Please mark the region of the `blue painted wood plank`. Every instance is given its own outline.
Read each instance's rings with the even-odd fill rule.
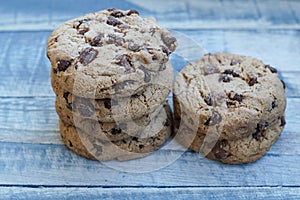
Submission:
[[[151,155],[145,158],[122,163],[118,162],[108,162],[102,163],[95,161],[91,161],[84,158],[80,157],[68,150],[62,145],[48,145],[13,143],[0,143],[0,185],[5,186],[15,185],[16,186],[71,186],[132,187],[199,187],[218,186],[222,187],[259,186],[286,186],[300,187],[300,172],[299,167],[300,155],[275,155],[269,153],[259,161],[251,164],[234,166],[221,164],[201,157],[196,153],[186,152],[172,162],[168,161],[179,152],[169,151],[158,151]],[[144,172],[146,168],[149,172]]]
[[[240,187],[236,188],[232,187],[224,188],[217,187],[209,188],[211,187],[195,188],[75,188],[46,188],[42,187],[38,188],[8,187],[0,187],[0,199],[19,199],[17,200],[27,199],[61,200],[62,199],[79,200],[102,199],[100,200],[112,199],[116,199],[120,200],[124,199],[128,200],[133,199],[155,200],[168,199],[172,200],[175,199],[181,200],[192,199],[217,199],[219,200],[232,199],[249,200],[247,199],[266,200],[282,199],[293,200],[298,200],[300,197],[300,188],[264,187]]]
[[[254,27],[280,27],[299,28],[299,19],[300,1],[287,0],[278,0],[275,7],[272,0],[263,1],[247,0],[243,1],[239,0],[228,0],[224,1],[220,0],[166,0],[162,1],[158,0],[154,0],[150,2],[147,0],[138,0],[140,1],[130,0],[125,1],[115,0],[108,1],[102,0],[91,0],[87,2],[83,0],[64,0],[66,1],[54,0],[47,1],[31,0],[22,1],[16,0],[9,1],[0,1],[0,30],[27,30],[52,29],[59,24],[69,19],[83,15],[83,14],[93,12],[111,7],[117,7],[121,9],[138,9],[143,17],[154,16],[163,25],[169,28],[186,28],[193,29],[201,27],[212,28],[232,28],[241,27],[245,28]]]
[[[179,43],[180,46],[177,51],[177,56],[172,56],[171,60],[177,70],[181,69],[185,63],[181,56],[189,56],[193,60],[199,59],[201,55],[201,51],[206,52],[229,51],[229,52],[243,54],[256,57],[276,67],[282,72],[282,76],[287,85],[287,93],[290,97],[300,96],[300,82],[297,80],[299,75],[294,72],[300,72],[299,64],[300,62],[300,31],[276,30],[272,30],[264,31],[260,30],[244,31],[246,30],[236,31],[208,30],[187,31],[180,31],[185,37],[179,36]],[[0,96],[5,97],[54,96],[50,85],[50,64],[45,54],[45,49],[46,41],[50,33],[49,31],[33,32],[0,32],[0,43],[2,47],[0,50]],[[181,46],[185,46],[185,53],[180,52]]]

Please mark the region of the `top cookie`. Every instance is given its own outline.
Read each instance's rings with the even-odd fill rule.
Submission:
[[[51,63],[53,72],[59,79],[65,87],[66,90],[78,96],[100,99],[105,98],[109,98],[113,95],[117,95],[121,97],[129,96],[136,93],[144,88],[158,72],[164,70],[170,54],[174,51],[177,45],[176,39],[170,35],[168,31],[158,26],[153,18],[141,18],[138,12],[134,10],[125,11],[116,9],[109,9],[102,11],[89,14],[66,22],[53,31],[48,40],[47,47],[47,55]]]
[[[263,130],[269,126],[271,126],[284,116],[286,101],[284,84],[278,77],[276,69],[256,59],[250,57],[226,53],[206,54],[200,61],[187,65],[178,75],[175,82],[174,91],[174,95],[175,117],[187,126],[203,134],[214,132],[221,139],[225,139],[232,140],[247,137],[251,134],[255,139],[260,140],[263,136]]]

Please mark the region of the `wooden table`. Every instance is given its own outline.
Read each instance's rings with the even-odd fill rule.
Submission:
[[[140,0],[136,1],[132,0],[123,1],[119,0],[74,0],[51,0],[47,1],[33,0],[10,0],[0,2],[0,172],[0,199],[113,199],[198,199],[202,198],[215,199],[239,198],[244,199],[300,199],[300,193],[300,122],[300,79],[300,1],[292,0],[285,1],[281,0],[246,0],[242,1],[236,0]],[[49,74],[50,64],[45,55],[45,47],[47,39],[52,30],[63,21],[109,7],[117,7],[123,9],[138,9],[143,17],[154,16],[162,26],[181,32],[196,42],[207,52],[225,51],[253,56],[279,69],[281,78],[285,81],[287,98],[286,126],[280,138],[262,159],[252,164],[233,166],[221,164],[207,159],[200,158],[198,154],[185,152],[177,159],[165,167],[157,167],[179,152],[169,147],[157,152],[150,159],[128,162],[128,166],[139,172],[146,167],[152,166],[156,170],[143,173],[136,173],[117,170],[104,163],[88,160],[72,153],[62,144],[58,130],[58,119],[54,106],[55,96],[50,86]]]

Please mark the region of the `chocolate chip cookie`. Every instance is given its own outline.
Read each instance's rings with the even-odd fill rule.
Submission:
[[[78,96],[95,99],[111,98],[112,95],[123,97],[129,96],[143,90],[148,84],[152,82],[157,73],[166,69],[166,64],[169,59],[169,55],[176,49],[177,43],[176,39],[166,30],[158,26],[153,18],[141,18],[136,10],[129,10],[125,11],[116,9],[109,9],[98,12],[89,14],[66,22],[53,31],[48,40],[47,47],[47,54],[52,66],[52,71],[66,91]]]
[[[159,127],[155,134],[151,133],[148,137],[143,137],[131,136],[125,139],[114,141],[105,141],[96,137],[95,138],[93,133],[87,133],[78,128],[60,121],[60,131],[64,144],[69,148],[78,154],[91,159],[96,159],[100,161],[105,161],[115,159],[121,160],[125,160],[143,157],[154,151],[158,149],[166,142],[170,135],[172,130],[172,119],[170,109],[166,109],[167,115],[163,123],[162,124],[154,123],[150,125]],[[151,128],[155,129],[154,127]]]
[[[270,128],[274,135],[279,135],[283,128],[274,128],[278,122],[278,119],[284,121],[286,102],[284,83],[278,76],[277,71],[274,67],[265,64],[261,61],[250,57],[225,53],[218,53],[204,55],[198,62],[189,64],[177,75],[174,87],[174,113],[178,128],[182,124],[194,132],[194,136],[199,138],[206,137],[221,141],[236,142],[235,146],[244,140],[250,140],[249,137],[259,142],[266,139],[264,133]],[[188,139],[190,144],[194,141],[189,133]],[[247,161],[247,157],[240,162]]]
[[[133,120],[141,117],[146,114],[154,112],[157,108],[161,106],[169,94],[172,86],[173,74],[173,70],[171,65],[167,62],[167,68],[157,76],[155,78],[153,83],[148,85],[144,90],[137,94],[127,97],[108,99],[99,99],[95,100],[77,96],[74,95],[68,91],[63,90],[58,80],[52,75],[52,85],[54,90],[56,94],[57,102],[56,104],[60,106],[64,110],[68,110],[78,117],[92,119],[103,122],[126,121]]]

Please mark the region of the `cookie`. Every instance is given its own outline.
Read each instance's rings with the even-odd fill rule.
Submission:
[[[153,18],[141,18],[136,10],[131,10],[125,11],[116,9],[109,9],[89,14],[66,22],[53,31],[48,40],[47,45],[47,54],[52,66],[52,71],[66,91],[68,91],[77,96],[85,97],[95,99],[111,98],[111,96],[116,95],[120,97],[125,97],[130,96],[142,90],[151,82],[158,72],[165,70],[170,54],[176,49],[177,43],[176,39],[166,30],[158,26]]]
[[[250,57],[225,53],[218,53],[204,55],[199,62],[188,64],[178,75],[175,80],[173,97],[175,125],[179,130],[176,137],[179,143],[193,151],[200,152],[209,158],[230,164],[236,164],[252,162],[262,157],[275,141],[281,133],[285,124],[285,117],[286,99],[284,82],[279,79],[276,69],[256,59]]]
[[[272,126],[278,118],[284,116],[286,105],[286,101],[284,84],[278,77],[276,69],[256,59],[250,57],[226,53],[206,54],[199,62],[189,64],[177,75],[174,87],[174,106],[175,117],[194,130],[204,134],[210,130],[214,130],[217,135],[220,139],[233,140],[252,136],[259,141],[262,137],[260,133],[254,134],[263,126]]]
[[[59,116],[60,120],[69,125],[74,126],[78,128],[87,133],[91,133],[95,137],[107,141],[116,141],[126,139],[130,137],[147,137],[150,135],[155,133],[162,128],[165,123],[169,123],[169,115],[171,115],[171,111],[169,105],[166,103],[164,104],[158,109],[153,113],[145,115],[140,118],[131,121],[123,122],[118,121],[110,123],[105,123],[98,121],[90,119],[80,117],[75,115],[69,110],[64,108],[56,100],[56,110]]]
[[[108,99],[99,99],[95,100],[76,96],[69,92],[62,89],[62,87],[59,83],[56,78],[52,77],[52,85],[57,97],[58,104],[65,110],[73,111],[73,114],[79,117],[92,119],[103,122],[128,121],[140,118],[144,115],[151,113],[161,106],[169,94],[172,86],[173,72],[172,66],[169,64],[167,64],[167,69],[158,76],[153,84],[149,84],[144,90],[137,94],[128,97]]]
[[[181,123],[179,130],[177,130],[176,139],[181,144],[193,151],[203,153],[206,157],[211,159],[220,161],[227,164],[241,164],[253,162],[261,158],[270,148],[274,143],[281,133],[284,127],[285,123],[281,117],[275,121],[273,125],[262,130],[262,134],[263,136],[261,140],[257,140],[256,138],[251,135],[247,137],[241,139],[235,140],[217,139],[213,140],[207,138],[207,135],[200,133],[196,133],[191,129],[185,125]],[[191,138],[193,139],[191,143]]]
[[[72,150],[76,153],[90,159],[96,159],[100,161],[105,161],[115,159],[124,160],[142,157],[150,153],[159,149],[167,140],[171,134],[172,130],[172,121],[170,111],[167,118],[163,124],[158,124],[156,123],[152,125],[160,127],[160,128],[155,134],[151,133],[150,137],[130,137],[117,141],[109,142],[111,141],[104,141],[96,137],[95,138],[93,133],[87,133],[78,128],[72,126],[60,121],[60,132],[64,143],[68,148]]]

